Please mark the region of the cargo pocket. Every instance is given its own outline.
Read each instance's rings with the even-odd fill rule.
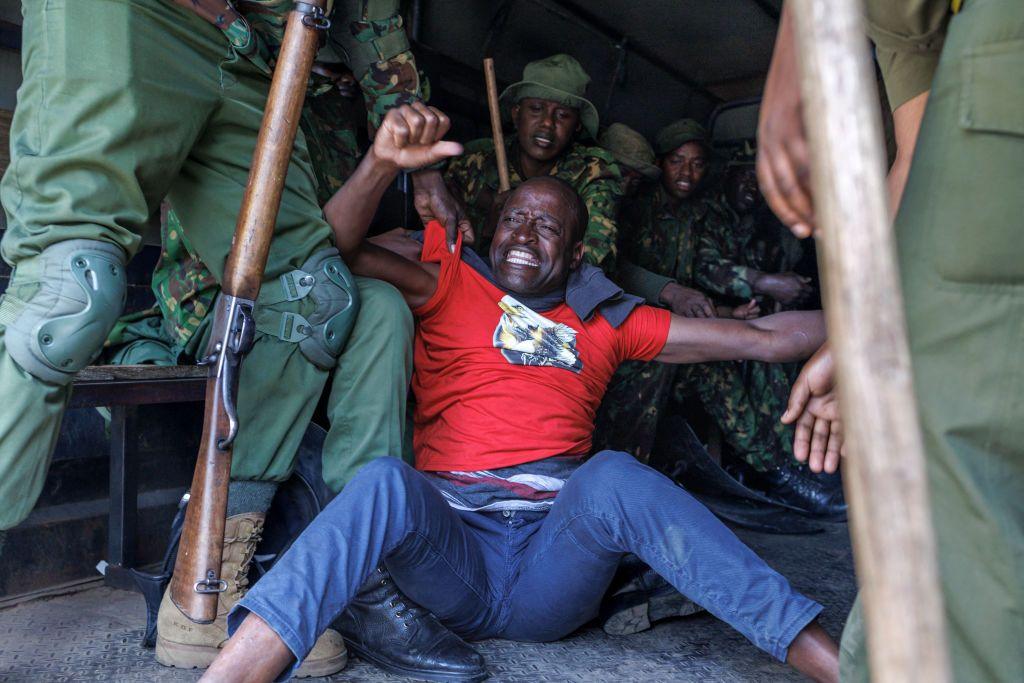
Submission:
[[[993,284],[1018,284],[1024,282],[1024,136],[1024,39],[982,45],[964,52],[959,66],[961,79],[957,113],[958,131],[948,131],[960,139],[962,173],[970,175],[964,178],[964,189],[954,200],[970,205],[969,211],[960,209],[953,212],[964,222],[936,243],[938,273],[948,281]]]
[[[1024,39],[984,45],[966,52],[962,63],[963,80],[959,110],[960,126],[969,131],[996,133],[1024,136]]]

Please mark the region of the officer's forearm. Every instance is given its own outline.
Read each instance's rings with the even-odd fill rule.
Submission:
[[[753,268],[747,267],[717,256],[709,256],[701,252],[698,257],[699,261],[696,270],[696,282],[701,288],[719,295],[736,297],[748,299],[761,292],[757,290],[756,281],[763,273]]]
[[[358,251],[362,243],[385,190],[398,174],[398,166],[378,159],[372,145],[353,174],[324,207],[324,216],[333,231],[337,248],[346,258]]]
[[[891,215],[895,216],[899,206],[909,173],[918,134],[930,91],[925,91],[899,106],[892,112],[897,150],[896,157],[887,177],[887,186],[889,191]]]

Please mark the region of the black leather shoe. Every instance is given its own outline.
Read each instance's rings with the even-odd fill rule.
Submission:
[[[428,611],[417,605],[400,593],[384,567],[379,567],[362,588],[356,597],[332,625],[343,637],[350,652],[384,670],[401,676],[428,681],[468,683],[482,681],[488,677],[483,657],[473,648],[445,627]]]
[[[846,519],[847,509],[839,474],[814,474],[805,466],[787,463],[756,474],[757,484],[769,498],[786,506],[813,517],[833,521],[842,521]]]
[[[599,619],[603,630],[610,635],[630,635],[647,630],[656,622],[670,618],[687,616],[702,611],[702,607],[685,597],[663,578],[635,556],[627,555],[623,560],[612,584],[602,603]]]

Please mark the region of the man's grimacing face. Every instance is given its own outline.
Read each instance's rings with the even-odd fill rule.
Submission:
[[[499,217],[490,251],[490,258],[495,279],[502,288],[510,292],[526,295],[538,295],[550,293],[564,287],[570,271],[578,266],[583,257],[582,226],[577,225],[576,198],[570,189],[547,177],[539,177],[527,181],[515,189],[506,201]]]

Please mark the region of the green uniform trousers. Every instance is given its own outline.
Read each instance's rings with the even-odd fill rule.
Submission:
[[[327,414],[330,424],[323,451],[323,478],[334,492],[340,491],[363,465],[378,457],[403,455],[406,407],[413,366],[413,316],[401,293],[390,284],[372,278],[356,277],[362,304],[357,319],[335,371],[327,403]]]
[[[790,386],[780,365],[752,364],[746,367],[738,361],[684,365],[631,361],[622,365],[613,377],[598,413],[594,439],[594,450],[613,449],[629,452],[643,462],[656,467],[672,466],[658,461],[658,455],[653,450],[659,421],[671,399],[680,401],[690,396],[699,400],[721,431],[725,440],[736,453],[755,469],[763,471],[783,457],[791,457],[792,429],[778,422]]]
[[[952,19],[935,77],[896,225],[915,385],[926,451],[932,513],[938,544],[940,577],[946,608],[949,643],[955,680],[973,683],[987,681],[1024,682],[1024,229],[1024,4],[1017,0],[966,0],[960,13]],[[867,680],[867,661],[859,609],[854,611],[843,635],[841,665],[844,680]]]
[[[11,132],[11,163],[0,188],[9,226],[1,247],[4,258],[13,265],[54,243],[70,239],[102,240],[122,246],[130,258],[139,247],[141,227],[167,196],[188,228],[191,244],[218,279],[222,276],[269,86],[269,79],[248,61],[235,55],[220,31],[193,14],[162,0],[26,0],[23,6],[23,79]],[[241,372],[238,408],[241,431],[235,446],[232,477],[243,479],[282,479],[288,474],[299,442],[329,374],[308,362],[295,345],[259,333]],[[40,491],[70,389],[44,383],[24,373],[7,355],[0,329],[0,390],[4,395],[0,425],[0,529],[9,528],[28,515]],[[322,219],[304,139],[300,134],[289,170],[265,275],[268,281],[300,266],[312,253],[329,245],[330,229]],[[296,311],[307,316],[314,306],[308,299],[296,303]]]

